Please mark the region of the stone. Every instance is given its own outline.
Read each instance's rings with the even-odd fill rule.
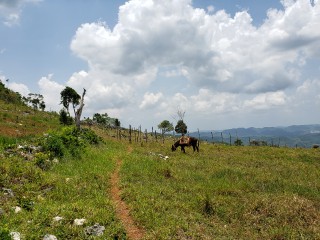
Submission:
[[[46,234],[43,239],[44,240],[58,240],[56,236],[50,234]]]
[[[85,223],[86,219],[75,219],[74,221],[74,225],[79,226],[83,225]]]
[[[21,236],[19,232],[10,232],[10,237],[11,235],[12,240],[20,240],[21,238]]]
[[[105,229],[105,227],[100,225],[101,224],[97,223],[92,226],[88,227],[85,229],[85,233],[88,235],[98,236],[102,236]]]

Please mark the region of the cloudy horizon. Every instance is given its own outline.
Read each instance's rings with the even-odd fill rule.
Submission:
[[[118,5],[99,0],[93,1],[87,15],[83,13],[83,6],[71,6],[71,2],[59,13],[59,2],[54,5],[45,0],[20,0],[10,1],[0,0],[0,19],[2,23],[0,30],[9,40],[0,40],[0,79],[9,79],[8,87],[25,95],[31,92],[42,94],[47,106],[46,110],[60,111],[60,92],[66,86],[70,86],[81,94],[84,87],[87,91],[83,116],[90,117],[95,113],[108,113],[109,116],[118,118],[124,128],[129,125],[151,129],[164,120],[176,123],[177,110],[182,110],[186,112],[184,119],[190,131],[244,127],[283,126],[320,123],[320,1],[298,0],[270,1],[270,5],[265,5],[257,10],[254,2],[246,6],[243,0],[232,5],[219,3],[212,0],[195,1],[187,0],[141,0],[119,1]],[[71,21],[65,21],[73,8],[73,15],[69,15]],[[54,9],[58,14],[47,14]]]

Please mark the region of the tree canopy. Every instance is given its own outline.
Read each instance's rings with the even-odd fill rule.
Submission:
[[[175,130],[177,133],[186,134],[187,132],[187,126],[184,122],[183,120],[179,120],[177,123],[176,127],[175,125]]]
[[[79,105],[81,98],[81,96],[72,88],[67,86],[64,90],[62,90],[60,94],[61,96],[61,103],[65,108],[67,111],[69,116],[70,116],[69,107],[70,103],[71,103],[75,114],[75,109],[77,105]]]
[[[173,124],[171,123],[167,120],[163,120],[158,126],[158,127],[162,132],[163,134],[170,131],[174,130]]]

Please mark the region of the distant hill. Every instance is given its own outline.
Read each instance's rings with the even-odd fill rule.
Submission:
[[[305,147],[307,148],[312,147],[313,144],[320,144],[320,124],[313,124],[311,125],[294,125],[285,127],[281,127],[247,128],[235,128],[222,130],[210,131],[204,131],[200,132],[200,136],[201,140],[205,140],[211,142],[224,142],[232,145],[237,138],[241,140],[244,145],[248,145],[250,140],[257,140],[266,141],[270,145],[275,145],[293,147]],[[190,133],[191,136],[198,136],[198,132],[193,132],[195,133]]]

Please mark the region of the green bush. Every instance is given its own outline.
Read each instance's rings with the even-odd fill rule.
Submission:
[[[70,154],[74,156],[78,156],[88,145],[93,144],[97,144],[103,141],[101,138],[95,134],[95,132],[89,129],[81,129],[79,130],[74,127],[64,127],[59,131],[55,131],[48,134],[44,139],[42,144],[44,148],[44,150],[50,152],[52,157],[57,157],[61,158],[67,154]]]
[[[63,141],[59,135],[55,134],[49,134],[45,139],[43,145],[45,151],[49,152],[55,157],[62,157],[65,155],[66,149]]]

